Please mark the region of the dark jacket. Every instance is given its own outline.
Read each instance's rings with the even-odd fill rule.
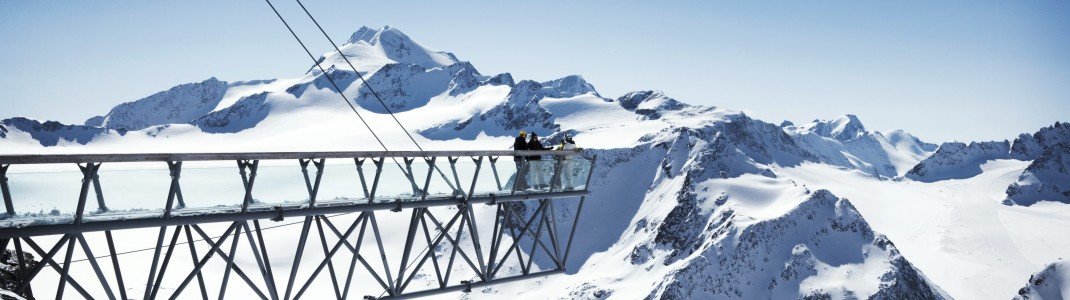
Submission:
[[[523,137],[517,136],[514,141],[513,149],[517,151],[524,150],[528,150],[528,145],[525,141]],[[517,161],[523,161],[525,157],[518,156],[514,156],[514,160]]]
[[[537,137],[533,136],[527,144],[526,146],[528,151],[529,150],[548,150],[541,143],[538,139]],[[541,156],[528,156],[527,159],[532,161],[536,161],[541,160]]]

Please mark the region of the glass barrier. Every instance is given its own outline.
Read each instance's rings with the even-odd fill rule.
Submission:
[[[306,165],[307,181],[298,160],[263,160],[256,165],[255,180],[251,169],[245,171],[246,179],[254,179],[249,210],[273,210],[277,207],[292,208],[307,207],[309,203],[309,187],[316,187],[316,179],[320,178],[316,198],[316,207],[361,203],[453,199],[474,196],[525,194],[585,190],[592,161],[578,156],[562,159],[546,156],[539,160],[516,160],[512,157],[501,157],[493,161],[488,157],[424,158],[384,158],[378,167],[374,158],[340,158],[323,160],[321,175],[315,161]],[[161,217],[164,213],[172,182],[171,171],[164,162],[106,163],[101,165],[97,174],[102,200],[98,199],[95,185],[89,184],[84,210],[85,222],[132,218]],[[0,213],[0,227],[22,226],[33,223],[69,223],[73,221],[84,175],[75,164],[49,164],[45,165],[12,165],[7,174],[15,216]],[[172,216],[239,212],[245,200],[246,192],[239,166],[233,161],[212,161],[208,162],[183,162],[178,182],[179,192],[174,196]]]

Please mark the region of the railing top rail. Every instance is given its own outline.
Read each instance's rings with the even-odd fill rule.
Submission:
[[[0,155],[0,164],[40,164],[63,163],[144,162],[169,161],[203,161],[248,160],[299,159],[340,158],[416,157],[444,157],[451,156],[455,157],[470,156],[527,156],[544,155],[561,156],[575,156],[583,154],[578,150],[524,150],[520,151],[504,150],[463,150],[461,151],[338,151],[316,152],[231,152],[209,153],[132,153],[110,154],[40,154],[18,155]]]

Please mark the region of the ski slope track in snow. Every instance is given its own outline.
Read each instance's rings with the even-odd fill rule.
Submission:
[[[426,150],[507,150],[519,129],[537,133],[553,145],[569,134],[597,161],[580,224],[582,230],[573,247],[566,274],[485,287],[454,296],[481,299],[521,298],[708,299],[770,298],[1051,299],[1067,295],[1065,259],[1070,252],[1070,124],[1061,122],[1005,141],[927,143],[902,130],[878,131],[866,128],[859,116],[848,115],[800,124],[762,121],[734,109],[689,104],[656,90],[638,90],[612,99],[577,74],[547,81],[516,79],[510,74],[484,74],[452,53],[431,49],[393,27],[359,28],[338,51],[321,55],[323,69],[294,70],[294,78],[236,81],[210,78],[123,103],[78,125],[14,116],[0,121],[0,154],[191,152],[347,151],[381,150],[326,79],[334,79],[391,150],[417,150],[343,59],[344,54]],[[53,173],[75,181],[73,166],[13,166],[8,175],[17,195],[31,189],[19,179]],[[38,197],[31,212],[42,214],[68,206],[75,195]],[[120,251],[150,246],[155,231],[124,234]],[[293,228],[283,227],[266,242],[292,252]],[[132,209],[158,199],[127,199],[125,205]],[[405,224],[405,216],[382,219],[383,224]],[[534,260],[536,270],[552,269],[552,262]],[[330,290],[313,291],[308,297],[332,297]],[[556,211],[558,219],[573,216],[576,211]],[[536,210],[530,206],[519,213],[531,216]],[[132,259],[149,259],[148,254],[134,253]],[[415,285],[433,286],[431,278]],[[46,286],[36,296],[49,297]],[[448,244],[434,251],[447,254]],[[93,278],[92,272],[73,276]]]

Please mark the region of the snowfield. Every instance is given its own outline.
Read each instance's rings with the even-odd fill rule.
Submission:
[[[425,47],[392,26],[376,30],[362,27],[336,52],[321,56],[326,75],[314,67],[292,78],[232,82],[214,78],[187,84],[121,104],[79,125],[16,117],[0,120],[0,154],[383,150],[326,79],[334,79],[389,150],[416,150],[406,132],[428,150],[508,150],[517,131],[536,132],[553,145],[569,134],[597,163],[565,274],[503,284],[445,297],[484,299],[520,298],[709,299],[857,298],[912,299],[1058,299],[1067,293],[1065,258],[1070,257],[1070,164],[1070,124],[1061,122],[1009,141],[928,143],[900,130],[868,130],[858,116],[849,115],[801,124],[755,119],[738,110],[687,104],[658,91],[642,90],[609,99],[577,74],[547,81],[516,80],[509,74],[485,75],[453,54]],[[77,199],[80,175],[74,165],[14,165],[8,173],[18,216],[68,217]],[[132,211],[163,208],[169,179],[163,164],[104,164],[101,179],[109,208]],[[244,195],[233,162],[191,163],[182,178],[187,201],[203,207],[240,202]],[[259,202],[280,203],[308,201],[296,161],[265,161],[253,194]],[[284,283],[301,228],[288,218],[281,223],[262,221],[278,284]],[[359,192],[352,162],[329,160],[320,199],[352,198]],[[152,228],[114,232],[119,253],[152,247],[159,231]],[[170,273],[161,284],[165,296],[191,268],[190,246],[175,248]],[[124,277],[145,279],[151,250],[121,255]],[[351,297],[380,296],[382,291],[368,273],[356,272]],[[34,282],[36,298],[53,298],[58,274],[47,267]],[[204,269],[209,296],[217,291],[224,264],[216,259]],[[72,276],[84,282],[95,282],[81,249],[75,251]],[[407,227],[408,213],[377,213],[380,228]],[[335,296],[321,273],[306,296],[315,299]],[[398,254],[406,242],[404,234],[383,235],[384,246]],[[381,105],[340,56],[345,54],[383,99]],[[257,265],[248,247],[238,247],[237,263],[252,271]],[[318,240],[310,239],[304,255],[309,262],[323,257]],[[254,295],[233,276],[226,296]],[[332,223],[344,228],[357,217],[353,215],[331,216]],[[411,291],[436,285],[432,277],[415,279]],[[479,221],[494,218],[494,209],[479,207],[474,212]],[[221,234],[227,225],[201,225],[208,237]],[[130,295],[141,295],[145,283],[127,280]],[[570,219],[576,210],[565,205],[556,211],[557,219]],[[535,259],[535,270],[553,270],[552,262]],[[409,132],[398,128],[385,108],[393,110]],[[59,237],[34,238],[43,247],[50,247]],[[374,242],[366,241],[361,252],[379,254]],[[376,269],[385,266],[377,254],[366,256]],[[300,266],[297,278],[307,277],[316,266]],[[438,217],[456,211],[456,207],[431,209]],[[445,256],[452,249],[443,245],[430,251]],[[92,243],[93,253],[106,253],[106,245]],[[103,241],[102,233],[88,233],[89,241]],[[203,255],[209,248],[201,242],[192,249]],[[335,265],[348,266],[349,258],[335,257]],[[457,281],[473,275],[457,268]],[[253,282],[262,282],[259,272],[248,272]],[[92,295],[104,295],[102,290],[86,285]],[[390,257],[385,263],[396,266],[401,257]],[[188,289],[183,296],[199,298],[199,293]],[[64,296],[79,297],[69,288]],[[174,236],[185,242],[186,232]]]

